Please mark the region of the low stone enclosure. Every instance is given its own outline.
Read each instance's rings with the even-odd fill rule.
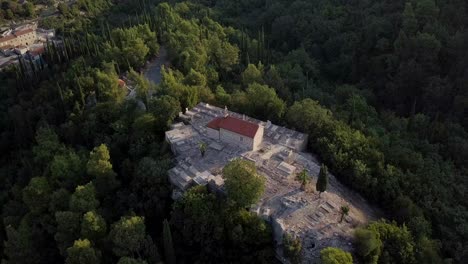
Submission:
[[[232,159],[242,158],[255,162],[258,172],[266,178],[265,193],[259,202],[250,209],[272,224],[279,259],[288,262],[281,257],[283,235],[287,233],[302,240],[303,250],[303,263],[316,263],[320,257],[320,250],[326,247],[336,247],[349,251],[353,251],[352,238],[354,229],[376,218],[377,212],[361,197],[343,186],[333,175],[329,174],[328,190],[320,195],[315,190],[315,185],[320,168],[320,164],[312,154],[305,152],[308,136],[293,130],[275,125],[268,121],[264,122],[233,112],[200,102],[196,107],[178,115],[185,123],[175,123],[171,130],[166,132],[166,139],[176,157],[177,165],[169,171],[169,180],[174,187],[173,199],[177,199],[189,188],[196,185],[207,185],[214,192],[224,192],[224,181],[221,173],[224,166]],[[214,139],[207,134],[207,124],[213,120],[227,115],[262,126],[264,130],[263,140],[257,150],[246,150],[238,146]],[[296,174],[305,169],[311,177],[307,191],[302,190],[300,184],[296,179]],[[349,215],[341,219],[341,206],[349,206]],[[204,156],[201,155],[200,144],[204,145],[206,149]]]

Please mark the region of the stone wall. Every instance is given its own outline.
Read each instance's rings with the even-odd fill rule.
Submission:
[[[248,150],[252,150],[254,145],[254,141],[253,139],[221,128],[220,131],[220,139],[226,143],[236,145],[240,147]]]
[[[261,125],[260,124],[257,132],[254,138],[253,143],[253,150],[256,151],[258,150],[263,140],[264,132],[264,127]]]
[[[213,139],[215,140],[219,140],[220,138],[220,134],[218,130],[213,129],[209,127],[207,127],[207,135],[208,137]]]

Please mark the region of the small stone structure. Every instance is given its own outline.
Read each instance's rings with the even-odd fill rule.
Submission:
[[[295,175],[305,169],[311,176],[311,186],[315,186],[320,167],[319,163],[312,154],[305,152],[308,136],[293,130],[249,117],[204,103],[200,103],[191,110],[186,109],[185,113],[180,113],[179,118],[186,122],[174,124],[170,131],[166,131],[166,139],[176,157],[177,165],[169,171],[169,180],[174,187],[173,198],[178,199],[189,187],[197,185],[206,185],[211,190],[217,193],[224,193],[224,180],[221,174],[223,167],[230,161],[236,158],[241,158],[255,162],[258,172],[266,178],[265,192],[258,204],[252,205],[251,210],[272,224],[274,236],[278,251],[278,259],[285,262],[281,256],[282,239],[285,232],[301,239],[303,246],[303,263],[315,263],[320,257],[320,250],[329,246],[338,247],[348,251],[352,250],[352,234],[355,227],[375,217],[374,212],[361,197],[342,186],[333,176],[329,175],[329,189],[319,197],[317,193],[302,191]],[[348,205],[350,209],[349,216],[339,223],[341,205]],[[240,140],[225,139],[221,133],[223,129],[231,132]],[[253,141],[241,141],[239,135],[249,136]],[[203,156],[199,150],[202,143],[206,149]],[[228,125],[219,124],[227,119]],[[242,129],[233,125],[247,126]]]

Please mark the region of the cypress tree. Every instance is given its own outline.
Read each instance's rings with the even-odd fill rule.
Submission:
[[[34,82],[37,83],[37,79],[35,65],[30,55],[29,58],[29,63],[31,70],[31,76],[30,74],[31,79],[34,79]]]
[[[176,263],[176,259],[172,238],[170,227],[168,222],[166,218],[163,223],[163,234],[164,246],[166,263],[170,264],[174,264]]]
[[[264,27],[262,24],[261,35],[261,59],[264,64],[265,62],[265,36]]]
[[[115,46],[115,44],[114,40],[112,36],[112,33],[109,26],[108,22],[106,22],[107,32],[109,37],[110,43],[111,41],[112,46]]]
[[[257,63],[258,63],[262,61],[261,54],[261,49],[260,51],[262,43],[261,42],[260,30],[258,31],[257,46]]]
[[[319,191],[319,198],[321,194],[321,193],[325,191],[326,191],[328,183],[328,170],[326,166],[327,165],[322,164],[318,177],[318,179],[316,185],[316,190]]]
[[[84,45],[81,38],[80,40],[79,38],[78,42],[78,46],[79,52],[80,55],[84,55]]]
[[[59,64],[61,63],[60,54],[59,54],[56,46],[54,41],[51,42],[51,47],[53,56],[53,60],[52,60],[54,64]]]
[[[56,83],[60,99],[61,104],[63,111],[64,116],[65,114],[65,105],[63,96],[63,92],[61,87],[58,81]]]
[[[85,106],[85,97],[83,92],[82,87],[76,74],[75,73],[75,78],[79,91],[78,89],[79,93],[81,102],[83,107]]]
[[[86,44],[86,55],[90,56],[91,54],[90,48],[89,45],[90,45],[89,42],[89,36],[86,32],[85,42],[86,40],[85,46]]]
[[[40,54],[39,56],[40,68],[42,72],[44,69],[44,59],[42,54]]]
[[[24,59],[18,55],[18,60],[21,72],[20,77],[21,75],[21,79],[22,87],[29,87],[27,86],[26,86],[26,82],[28,79],[27,71],[26,67],[24,63]]]
[[[50,52],[51,52],[50,48],[50,44],[48,39],[47,39],[45,44],[44,42],[44,48],[45,52],[44,53],[46,57],[46,58],[49,62],[49,64],[52,60],[51,59]]]
[[[93,44],[94,53],[97,58],[99,54],[99,48],[98,50],[97,42],[94,41]]]
[[[14,65],[16,66],[14,66],[14,71],[16,75],[16,82],[17,90],[24,90],[22,83],[22,78],[20,78],[19,70],[20,72],[19,66]]]
[[[106,33],[104,29],[104,24],[102,19],[98,20],[100,21],[100,25],[99,28],[101,32],[101,36],[105,39],[106,39]]]
[[[245,58],[244,53],[245,55],[245,47],[244,32],[242,27],[241,32],[240,48],[241,60],[244,60]],[[245,61],[244,62],[245,64]]]
[[[70,59],[69,53],[67,47],[67,42],[64,38],[64,47],[62,48],[64,57],[65,58],[65,62],[70,62],[71,58]]]

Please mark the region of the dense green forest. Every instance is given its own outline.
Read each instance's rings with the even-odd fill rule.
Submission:
[[[33,2],[26,2],[22,4],[19,4],[18,1],[6,0],[4,0],[0,2],[0,22],[6,22],[10,20],[22,18],[34,18],[36,15],[36,9],[34,4],[34,0]]]
[[[459,0],[369,1],[316,0],[312,1],[262,0],[228,1],[192,1],[168,4],[161,1],[79,1],[68,10],[62,7],[60,16],[41,22],[57,29],[63,38],[61,43],[49,42],[41,64],[24,60],[16,67],[2,72],[0,79],[0,197],[1,205],[0,257],[3,263],[270,263],[274,260],[272,232],[267,223],[227,199],[220,199],[204,188],[193,188],[174,204],[166,172],[173,165],[170,150],[164,141],[164,133],[180,110],[202,101],[221,106],[309,133],[309,150],[318,155],[338,179],[384,210],[388,219],[372,223],[356,231],[356,252],[351,252],[360,263],[465,263],[468,258],[468,204],[465,198],[468,187],[468,112],[467,65],[468,39],[466,2]],[[158,54],[162,45],[168,50],[172,67],[162,69],[162,82],[157,85],[148,82],[139,72],[146,62]],[[117,81],[125,72],[130,82],[137,84],[137,98],[129,101]],[[321,253],[324,264],[339,256],[349,261],[350,255],[332,248]],[[291,240],[290,251],[295,253],[298,245]],[[83,11],[84,15],[76,16],[73,9]]]

